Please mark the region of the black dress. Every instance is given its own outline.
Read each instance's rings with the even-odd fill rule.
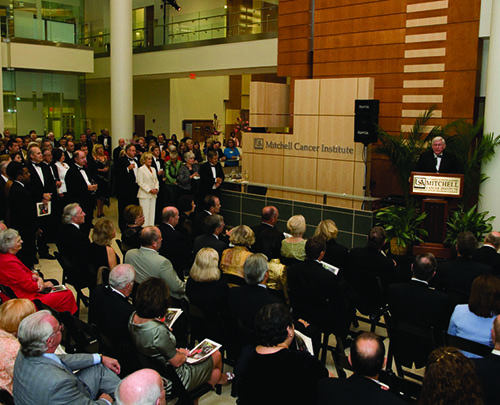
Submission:
[[[109,176],[109,172],[102,172],[98,171],[110,166],[109,165],[109,161],[107,159],[104,161],[97,159],[95,160],[96,164],[97,174],[96,178],[98,186],[96,193],[96,199],[101,200],[109,207],[110,195]]]

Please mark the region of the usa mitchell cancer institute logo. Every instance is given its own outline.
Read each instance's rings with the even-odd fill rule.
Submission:
[[[264,150],[264,138],[254,138],[254,149]]]

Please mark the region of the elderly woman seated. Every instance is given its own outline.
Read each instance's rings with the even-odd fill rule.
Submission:
[[[14,365],[20,345],[17,339],[17,333],[20,322],[29,315],[36,312],[36,307],[29,299],[11,299],[0,306],[0,346],[2,349],[2,356],[0,356],[0,389],[7,390],[12,396],[12,390]]]
[[[316,391],[319,380],[329,375],[328,371],[318,359],[306,352],[289,349],[294,337],[294,328],[291,315],[287,307],[282,304],[267,304],[257,314],[255,318],[255,326],[259,342],[258,346],[243,354],[239,362],[236,370],[239,404],[287,404],[316,403]],[[268,382],[271,386],[262,382]]]
[[[292,261],[285,259],[294,259],[300,261],[304,261],[306,257],[305,250],[306,239],[302,239],[306,229],[306,223],[305,218],[301,215],[295,215],[290,218],[287,223],[287,228],[290,232],[291,236],[283,240],[281,250],[282,262],[288,265],[293,263],[293,260]]]
[[[246,225],[240,225],[231,230],[230,241],[234,246],[233,248],[227,249],[223,252],[220,265],[222,272],[244,278],[244,271],[243,266],[247,258],[252,254],[248,248],[255,243],[255,236],[253,231]]]
[[[68,311],[74,314],[78,309],[73,294],[70,289],[52,293],[48,293],[53,285],[51,282],[45,282],[38,274],[34,273],[29,269],[16,257],[16,253],[21,249],[22,241],[17,231],[13,229],[8,229],[0,232],[0,283],[12,289],[17,298],[26,298],[31,300],[38,299],[55,310],[61,312]]]
[[[216,351],[211,356],[200,363],[192,364],[185,363],[190,350],[183,348],[176,348],[176,339],[170,330],[162,320],[165,316],[169,305],[169,290],[167,285],[163,280],[156,278],[149,278],[140,284],[136,298],[136,311],[132,315],[129,322],[129,331],[132,339],[138,351],[166,367],[173,367],[177,373],[187,391],[191,391],[202,384],[207,383],[213,385],[227,382],[227,375],[221,375],[222,362],[220,353]],[[166,390],[167,397],[172,396],[172,384],[169,380]]]

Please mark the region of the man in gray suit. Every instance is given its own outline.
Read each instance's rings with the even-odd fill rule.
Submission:
[[[140,236],[141,247],[138,249],[132,249],[127,252],[125,256],[124,263],[132,265],[136,272],[136,276],[135,281],[140,283],[150,277],[162,278],[167,284],[169,288],[171,296],[179,300],[185,298],[185,283],[179,279],[170,261],[158,253],[162,242],[162,236],[160,231],[157,227],[149,226],[142,230]]]
[[[96,354],[74,354],[58,355],[54,353],[61,341],[61,333],[62,327],[49,311],[43,310],[31,315],[23,320],[19,326],[18,337],[21,347],[15,362],[13,384],[13,396],[16,404],[31,405],[86,404],[110,404],[114,401],[111,397],[120,381],[117,375],[120,371],[120,364],[114,359]],[[81,370],[74,375],[73,370]]]

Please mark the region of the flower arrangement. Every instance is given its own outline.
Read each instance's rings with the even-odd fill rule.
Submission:
[[[235,133],[240,132],[247,132],[251,131],[251,129],[249,125],[249,121],[246,119],[245,114],[242,114],[242,117],[238,117],[237,120],[234,130]]]

